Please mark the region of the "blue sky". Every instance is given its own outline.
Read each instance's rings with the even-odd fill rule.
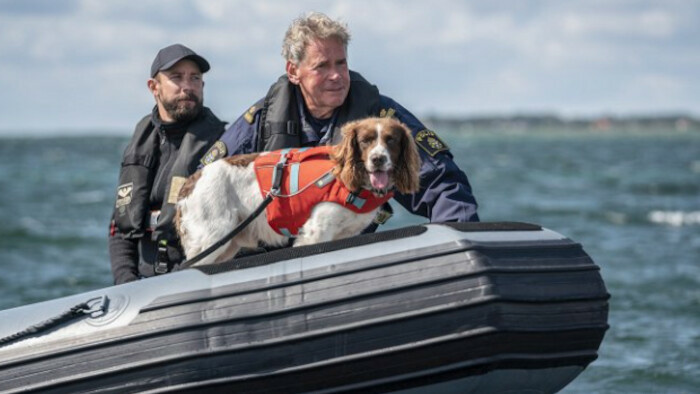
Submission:
[[[284,62],[280,54],[282,36],[292,19],[313,9],[346,21],[352,34],[349,52],[349,66],[379,86],[380,90],[419,115],[499,115],[530,113],[552,113],[567,117],[681,113],[700,116],[700,2],[668,0],[650,1],[601,0],[533,1],[396,0],[272,1],[177,0],[128,2],[112,0],[0,0],[0,134],[108,133],[129,135],[139,118],[151,110],[153,100],[145,86],[150,65],[158,49],[177,41],[191,47],[209,60],[213,69],[205,75],[205,103],[224,119],[231,122],[266,92],[270,84],[283,72]]]

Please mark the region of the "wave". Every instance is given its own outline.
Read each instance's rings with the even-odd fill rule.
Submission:
[[[71,195],[71,201],[77,204],[96,204],[105,202],[111,195],[108,195],[105,191],[99,190],[91,190],[89,191],[78,192]]]
[[[648,182],[636,184],[633,184],[627,187],[627,190],[635,195],[654,196],[695,196],[700,194],[700,185],[688,182],[684,180],[680,180],[677,182],[668,181],[664,182]]]
[[[647,216],[652,223],[676,226],[676,227],[694,225],[700,225],[700,211],[682,212],[684,211],[664,211],[656,210],[650,212]]]

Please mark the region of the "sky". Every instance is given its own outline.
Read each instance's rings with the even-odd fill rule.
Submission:
[[[691,0],[630,1],[626,0],[501,0],[479,1],[453,0],[242,0],[141,0],[134,2],[111,0],[0,0],[0,135],[105,134],[129,135],[137,121],[151,110],[154,102],[146,84],[152,61],[159,49],[179,41],[209,60],[213,68],[205,75],[205,102],[221,119],[231,122],[265,94],[270,85],[285,71],[281,51],[282,37],[292,20],[309,11],[320,11],[347,24],[352,36],[348,51],[349,65],[414,114],[421,116],[483,116],[525,114],[552,114],[564,117],[619,116],[682,114],[700,117],[700,2]]]

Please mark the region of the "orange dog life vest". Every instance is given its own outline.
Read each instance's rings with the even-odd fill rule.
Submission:
[[[321,202],[333,202],[357,213],[367,213],[379,207],[393,196],[392,191],[381,197],[375,196],[371,191],[363,189],[358,193],[353,193],[332,175],[333,163],[330,158],[333,147],[329,146],[318,146],[320,147],[287,149],[263,153],[255,159],[254,166],[261,193],[265,198],[271,190],[276,166],[280,165],[282,169],[279,190],[274,195],[273,201],[266,207],[268,223],[277,233],[287,236],[296,236],[299,230],[308,219],[314,206]]]

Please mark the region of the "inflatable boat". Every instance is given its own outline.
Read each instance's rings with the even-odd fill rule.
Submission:
[[[259,254],[12,309],[0,312],[0,392],[85,393],[173,392],[278,393],[324,392],[478,393],[518,392],[551,393],[562,389],[594,361],[607,328],[608,294],[598,268],[579,244],[554,231],[527,223],[463,223],[418,225],[331,242]]]

